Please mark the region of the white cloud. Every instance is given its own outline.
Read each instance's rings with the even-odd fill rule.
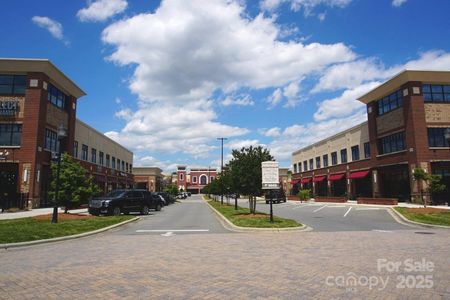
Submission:
[[[170,174],[171,172],[176,170],[177,166],[177,164],[169,161],[161,161],[153,156],[145,155],[144,156],[134,155],[133,161],[134,165],[132,166],[137,167],[158,167],[162,169],[165,174]]]
[[[38,26],[45,29],[55,38],[62,41],[67,45],[69,43],[65,38],[63,32],[63,26],[58,22],[47,17],[39,16],[36,16],[32,17],[32,22],[36,24]]]
[[[254,139],[252,140],[232,140],[224,145],[228,148],[231,149],[235,149],[239,150],[244,147],[255,146],[260,146],[258,145],[265,146],[265,145],[260,143],[258,140]]]
[[[220,102],[222,106],[230,106],[234,105],[239,106],[253,106],[255,103],[252,99],[250,95],[246,94],[242,95],[235,96],[229,95],[227,95],[225,99]]]
[[[312,10],[317,6],[339,7],[340,8],[346,7],[352,0],[261,0],[260,3],[260,9],[268,11],[273,11],[277,9],[281,5],[285,3],[289,4],[291,10],[296,12],[303,9],[305,16],[308,16],[312,14]]]
[[[446,70],[446,71],[450,70],[450,52],[446,52],[441,50],[430,50],[432,51],[423,52],[418,59],[409,61],[401,67],[397,67],[393,68],[397,72],[402,69],[417,70]]]
[[[267,98],[267,102],[269,103],[269,108],[272,108],[276,106],[280,103],[283,98],[282,90],[279,88],[278,88],[273,91],[272,95]]]
[[[406,0],[393,0],[392,2],[392,6],[396,7],[400,7],[401,6],[408,1]]]
[[[280,128],[278,127],[272,127],[274,128],[266,129],[260,129],[259,132],[262,135],[268,137],[276,137],[280,135]]]
[[[90,0],[88,7],[80,9],[77,13],[77,16],[81,22],[93,22],[104,21],[109,18],[124,11],[127,8],[128,4],[126,0],[98,0],[91,2]]]
[[[323,22],[326,18],[326,14],[324,11],[323,13],[319,13],[317,16],[317,17],[319,20],[319,21]]]
[[[300,83],[298,82],[292,82],[285,87],[284,86],[283,92],[283,96],[287,98],[287,102],[284,107],[295,107],[298,101],[299,101]]]

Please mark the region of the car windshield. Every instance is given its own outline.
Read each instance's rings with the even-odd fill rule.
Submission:
[[[115,190],[113,191],[112,191],[105,196],[108,197],[113,198],[120,197],[126,192],[122,190]]]

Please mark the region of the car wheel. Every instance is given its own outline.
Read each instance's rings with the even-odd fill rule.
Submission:
[[[162,206],[160,205],[162,204],[157,204],[155,210],[157,211],[161,211]]]
[[[146,205],[144,205],[141,211],[141,214],[144,215],[148,215],[149,213],[149,207]]]
[[[269,201],[266,201],[266,204],[269,204]]]
[[[114,208],[113,210],[113,214],[114,216],[118,216],[122,213],[121,212],[120,206],[119,208],[118,206]]]

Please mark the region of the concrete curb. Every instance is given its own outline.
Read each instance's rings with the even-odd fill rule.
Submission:
[[[140,217],[136,217],[129,220],[124,221],[107,227],[102,228],[92,231],[73,235],[53,238],[49,239],[38,240],[25,242],[13,243],[4,244],[0,244],[0,249],[4,249],[22,247],[35,245],[55,242],[68,240],[80,238],[104,232],[109,230],[135,221],[140,220]]]
[[[302,224],[303,225],[298,227],[278,228],[261,228],[245,227],[241,227],[234,224],[213,207],[209,204],[205,198],[203,198],[212,211],[216,214],[219,219],[219,220],[223,226],[227,229],[231,231],[238,232],[293,232],[310,231],[314,230],[312,228]]]
[[[392,208],[388,211],[390,212],[394,212],[390,214],[398,221],[396,217],[398,217],[403,225],[414,226],[412,225],[419,226],[429,228],[437,228],[450,229],[450,226],[441,225],[437,225],[422,223],[413,221],[408,219],[400,213],[393,208],[395,207],[390,207]]]

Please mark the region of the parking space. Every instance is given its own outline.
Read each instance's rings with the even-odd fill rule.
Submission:
[[[387,208],[360,206],[347,204],[317,203],[303,203],[288,201],[289,202],[278,204],[274,204],[274,214],[278,216],[296,220],[311,227],[316,231],[379,231],[388,232],[396,230],[408,230],[414,227],[404,225],[399,223],[392,217]],[[263,203],[257,203],[257,210],[264,212],[269,213],[270,205]],[[245,200],[241,200],[239,205],[246,206],[248,201]]]

